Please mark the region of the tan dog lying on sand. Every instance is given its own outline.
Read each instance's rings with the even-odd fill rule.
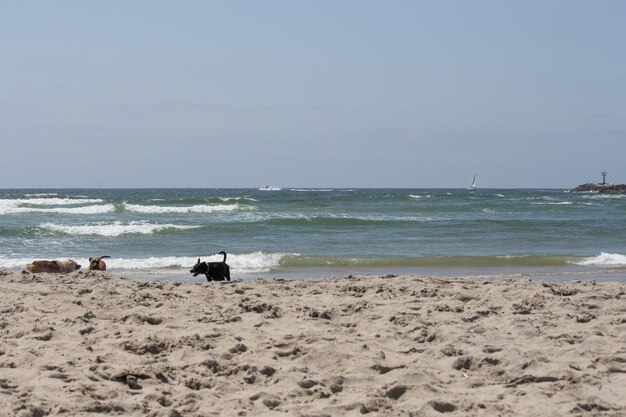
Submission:
[[[106,264],[102,259],[106,258],[110,258],[110,256],[100,256],[102,257],[97,257],[89,258],[89,270],[96,270],[105,271],[106,269]]]
[[[52,273],[68,273],[73,272],[81,268],[81,265],[78,265],[73,259],[69,259],[65,261],[60,261],[56,260],[52,261],[44,260],[35,261],[31,263],[26,265],[26,270],[32,273],[41,273],[45,272]]]

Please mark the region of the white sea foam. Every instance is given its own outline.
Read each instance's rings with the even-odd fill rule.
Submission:
[[[330,192],[335,190],[333,189],[304,189],[301,188],[297,189],[290,189],[290,191],[299,192]]]
[[[198,228],[202,226],[179,225],[171,224],[155,224],[139,221],[125,223],[118,221],[113,222],[101,222],[85,225],[65,225],[50,223],[42,223],[38,227],[56,232],[77,235],[95,235],[107,237],[114,237],[129,234],[151,234],[165,230],[171,229],[176,230],[185,230]]]
[[[435,220],[442,220],[442,217],[435,218],[431,216],[411,216],[389,215],[357,215],[330,213],[317,213],[309,215],[301,214],[281,213],[253,212],[239,213],[234,221],[241,222],[259,222],[276,220],[277,221],[300,220],[313,222],[318,220],[331,219],[338,219],[362,221],[385,222],[427,222]]]
[[[429,198],[432,196],[430,195],[414,195],[410,194],[409,197],[417,199],[424,198]]]
[[[595,192],[597,193],[583,195],[583,198],[592,199],[621,199],[626,198],[626,194],[617,194],[599,193]]]
[[[30,198],[28,199],[4,199],[0,200],[0,204],[6,202],[6,203],[16,205],[41,205],[46,206],[55,205],[53,206],[62,205],[76,205],[93,204],[105,202],[101,199],[92,199],[84,198],[86,199],[70,198]]]
[[[220,261],[224,258],[219,254],[208,256],[201,254],[182,257],[175,256],[140,258],[114,258],[106,259],[107,270],[114,273],[126,271],[136,273],[146,273],[165,274],[173,272],[186,272],[197,262],[198,257],[203,261],[211,262]],[[231,276],[244,275],[268,272],[280,266],[280,260],[286,256],[295,256],[299,254],[254,252],[245,254],[228,254],[227,261],[231,270]],[[52,256],[40,256],[35,258],[10,258],[0,257],[0,268],[11,269],[19,269],[24,268],[26,264],[36,259],[66,259]],[[88,258],[72,258],[85,269],[88,264]]]
[[[529,203],[532,205],[572,205],[575,203],[568,201],[563,201],[561,202],[545,202]]]
[[[53,193],[35,193],[33,194],[24,194],[24,196],[29,197],[59,197],[59,194]]]
[[[219,199],[220,200],[225,202],[230,201],[238,201],[242,200],[253,201],[255,202],[259,200],[249,197],[218,197]]]
[[[142,205],[130,204],[125,202],[123,205],[126,210],[131,212],[147,214],[187,213],[208,213],[229,212],[239,210],[253,209],[249,206],[242,206],[238,204],[218,205],[205,205],[183,206],[170,206],[148,205]]]
[[[372,215],[370,216],[330,216],[332,217],[350,219],[365,221],[384,222],[430,222],[436,219],[431,216],[406,216],[384,215]]]
[[[56,207],[52,208],[42,207],[27,207],[23,206],[16,200],[0,200],[0,215],[9,214],[45,213],[68,214],[101,214],[115,211],[115,208],[113,204],[93,205],[74,207]]]
[[[246,274],[255,273],[268,272],[273,268],[280,266],[280,260],[284,257],[290,255],[294,256],[299,254],[275,253],[266,253],[259,251],[251,253],[238,255],[236,254],[228,254],[227,261],[233,272],[238,273]],[[217,261],[222,259],[222,255],[215,255],[209,258],[212,261]]]
[[[33,262],[34,259],[30,258],[10,258],[0,257],[0,268],[9,269],[22,269],[29,263]]]
[[[572,262],[577,265],[590,266],[626,266],[626,255],[601,252],[599,255],[592,257],[586,258],[580,261]]]
[[[161,269],[164,274],[168,270],[189,270],[196,262],[199,257],[201,261],[212,262],[221,261],[224,257],[219,254],[208,256],[199,254],[195,256],[181,257],[174,257],[128,258],[115,258],[107,259],[108,269],[112,271],[115,269],[130,270],[151,271]],[[268,272],[273,268],[279,267],[281,258],[291,254],[279,253],[272,253],[255,252],[246,254],[227,254],[227,261],[231,270],[231,275]]]
[[[116,269],[129,270],[138,270],[153,271],[156,269],[176,269],[191,268],[196,262],[196,258],[192,257],[180,257],[170,256],[168,257],[133,258],[117,258],[107,259],[108,269],[112,271]]]

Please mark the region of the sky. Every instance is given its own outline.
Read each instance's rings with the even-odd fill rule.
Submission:
[[[159,1],[25,1],[0,0],[0,188],[105,188],[150,187],[254,188],[266,185],[281,187],[340,187],[465,188],[475,174],[480,188],[570,188],[582,183],[601,181],[600,171],[607,170],[609,182],[626,183],[626,1],[416,1],[321,0],[317,1]]]

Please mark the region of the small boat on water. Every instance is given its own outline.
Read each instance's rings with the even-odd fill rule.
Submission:
[[[259,188],[260,191],[280,191],[281,189],[282,188],[270,186],[269,185],[265,185],[265,186]]]
[[[467,190],[474,191],[476,188],[476,176],[475,173],[472,181],[470,185],[468,186]]]

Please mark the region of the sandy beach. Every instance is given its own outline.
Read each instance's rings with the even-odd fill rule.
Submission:
[[[474,280],[417,276],[349,277],[342,279],[178,283],[174,282],[131,280],[106,272],[77,272],[69,274],[36,274],[0,271],[0,415],[27,417],[105,415],[144,416],[354,416],[366,414],[374,416],[564,416],[626,416],[626,282],[575,281],[560,283],[536,282],[529,280]]]

